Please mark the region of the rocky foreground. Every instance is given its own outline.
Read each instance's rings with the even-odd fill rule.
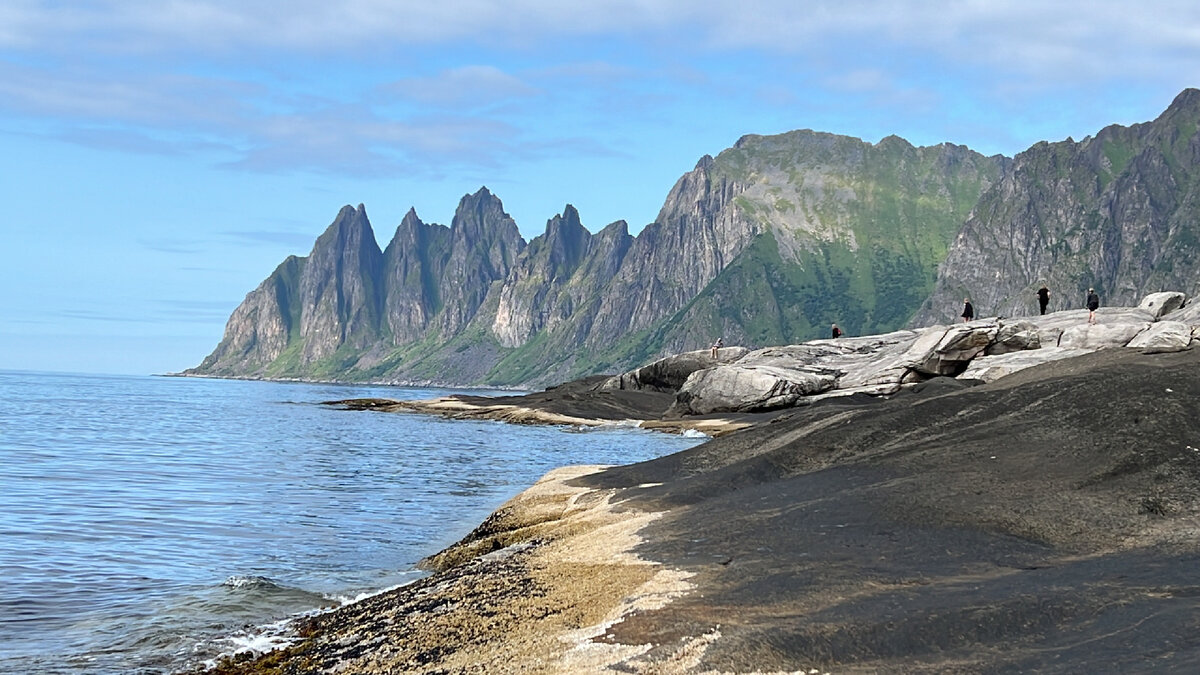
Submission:
[[[506,504],[461,542],[425,561],[437,573],[419,582],[305,621],[296,644],[256,660],[222,664],[218,672],[339,673],[646,672],[1198,672],[1200,666],[1200,350],[1190,349],[1197,315],[1181,298],[1153,295],[1139,308],[1103,309],[1095,326],[1076,311],[1023,320],[991,319],[914,333],[827,341],[749,353],[721,353],[721,362],[693,370],[669,364],[539,394],[542,410],[566,415],[573,395],[580,419],[625,418],[652,400],[661,419],[721,415],[753,424],[684,452],[627,467],[560,469]],[[709,385],[720,381],[751,385],[735,396]]]

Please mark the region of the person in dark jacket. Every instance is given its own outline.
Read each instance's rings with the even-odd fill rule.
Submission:
[[[964,307],[961,315],[964,322],[970,322],[974,317],[974,310],[969,298],[964,298]]]
[[[1050,292],[1044,282],[1037,292],[1038,301],[1041,315],[1045,315],[1048,305],[1050,296]]]
[[[841,337],[843,333],[836,323],[832,323],[832,339],[836,339]]]
[[[1086,305],[1089,311],[1089,316],[1088,323],[1090,324],[1095,323],[1095,311],[1099,308],[1100,302],[1098,295],[1095,292],[1093,288],[1089,288],[1086,303]]]

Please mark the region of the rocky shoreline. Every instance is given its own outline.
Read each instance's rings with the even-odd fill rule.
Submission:
[[[472,673],[1029,672],[1192,672],[1200,667],[1200,589],[1194,573],[1200,554],[1200,351],[1190,348],[1196,313],[1180,299],[1175,307],[1110,308],[1095,327],[1071,312],[1019,320],[989,319],[950,327],[721,355],[715,364],[696,352],[612,378],[583,381],[511,401],[460,400],[424,411],[450,415],[512,415],[519,407],[578,420],[652,419],[681,424],[698,417],[739,421],[750,426],[674,455],[629,466],[562,468],[504,505],[462,541],[427,560],[432,577],[305,621],[296,644],[252,661],[221,663],[220,673]],[[376,401],[360,408],[415,409]]]

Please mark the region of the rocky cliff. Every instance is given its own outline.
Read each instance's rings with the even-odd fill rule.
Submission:
[[[1035,293],[1043,281],[1052,292],[1050,310],[1082,307],[1088,287],[1095,287],[1104,304],[1128,304],[1147,293],[1170,288],[1194,294],[1200,281],[1200,183],[1200,90],[1190,89],[1181,93],[1161,116],[1151,122],[1125,127],[1114,124],[1081,141],[1042,142],[1017,155],[1005,177],[983,194],[953,244],[939,272],[935,290],[915,317],[916,326],[950,320],[961,310],[963,296],[971,296],[977,315],[1023,316],[1038,312]]]
[[[717,337],[751,347],[817,337],[835,320],[853,332],[888,330],[904,324],[930,289],[934,270],[977,196],[1001,177],[1007,159],[985,157],[954,144],[919,149],[893,136],[876,144],[810,130],[774,136],[748,136],[714,158],[706,156],[675,184],[655,221],[633,238],[620,220],[592,235],[571,205],[548,221],[545,233],[526,244],[499,199],[485,188],[463,198],[449,227],[425,223],[411,210],[381,253],[363,208],[344,208],[307,257],[290,259],[234,311],[221,344],[192,374],[502,385],[547,384],[595,372],[627,369],[666,353],[705,346]]]
[[[592,234],[571,205],[548,221],[545,232],[526,244],[499,199],[485,188],[463,198],[450,225],[425,224],[411,210],[381,253],[363,209],[344,208],[307,257],[289,259],[233,313],[221,344],[192,374],[516,386],[547,385],[593,373],[627,370],[661,356],[704,347],[720,335],[729,343],[753,348],[823,337],[835,321],[851,336],[953,320],[966,294],[973,298],[978,316],[1031,314],[1035,289],[1044,280],[1052,290],[1051,310],[1076,307],[1088,286],[1098,288],[1105,304],[1126,304],[1163,287],[1197,292],[1200,237],[1197,232],[1200,92],[1188,89],[1155,121],[1130,127],[1110,126],[1092,138],[1035,145],[1015,158],[987,157],[953,144],[917,148],[894,135],[877,143],[806,130],[771,136],[746,136],[715,157],[706,156],[671,189],[657,218],[634,238],[623,221]]]

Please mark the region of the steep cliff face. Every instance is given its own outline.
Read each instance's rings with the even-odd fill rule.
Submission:
[[[449,254],[439,280],[438,289],[441,310],[437,322],[440,335],[447,338],[459,333],[475,316],[495,281],[502,280],[508,275],[525,245],[516,224],[504,210],[501,201],[485,188],[481,188],[477,193],[463,198],[458,207],[450,228]]]
[[[552,327],[571,317],[579,297],[566,291],[569,283],[582,262],[588,257],[592,236],[581,224],[578,212],[573,206],[567,205],[562,214],[556,216],[547,223],[545,234],[533,239],[506,279],[499,293],[498,306],[490,328],[502,346],[511,348],[523,345],[535,334],[548,327]]]
[[[423,223],[411,208],[402,221],[384,252],[384,266],[385,318],[392,345],[402,345],[421,339],[441,305],[439,285],[450,249],[450,228],[440,225]]]
[[[351,349],[363,350],[377,340],[383,308],[382,298],[383,257],[362,204],[358,208],[344,207],[330,226],[318,239],[299,278],[298,294],[300,306],[300,364],[307,365],[330,356],[344,345]]]
[[[1158,119],[1141,125],[1107,127],[1090,139],[1038,144],[1015,157],[1010,171],[998,184],[984,194],[956,239],[938,274],[936,288],[913,321],[917,326],[954,320],[965,297],[971,297],[977,314],[1019,316],[1037,312],[1035,292],[1044,281],[1052,292],[1050,310],[1082,306],[1088,287],[1095,287],[1106,304],[1131,304],[1147,293],[1168,288],[1196,293],[1200,272],[1200,102],[1200,91],[1183,91]]]
[[[300,305],[298,294],[298,282],[307,259],[290,255],[275,271],[254,290],[247,294],[246,298],[234,311],[227,323],[222,340],[215,349],[195,370],[207,374],[232,377],[257,375],[282,354],[292,340],[298,337]]]

